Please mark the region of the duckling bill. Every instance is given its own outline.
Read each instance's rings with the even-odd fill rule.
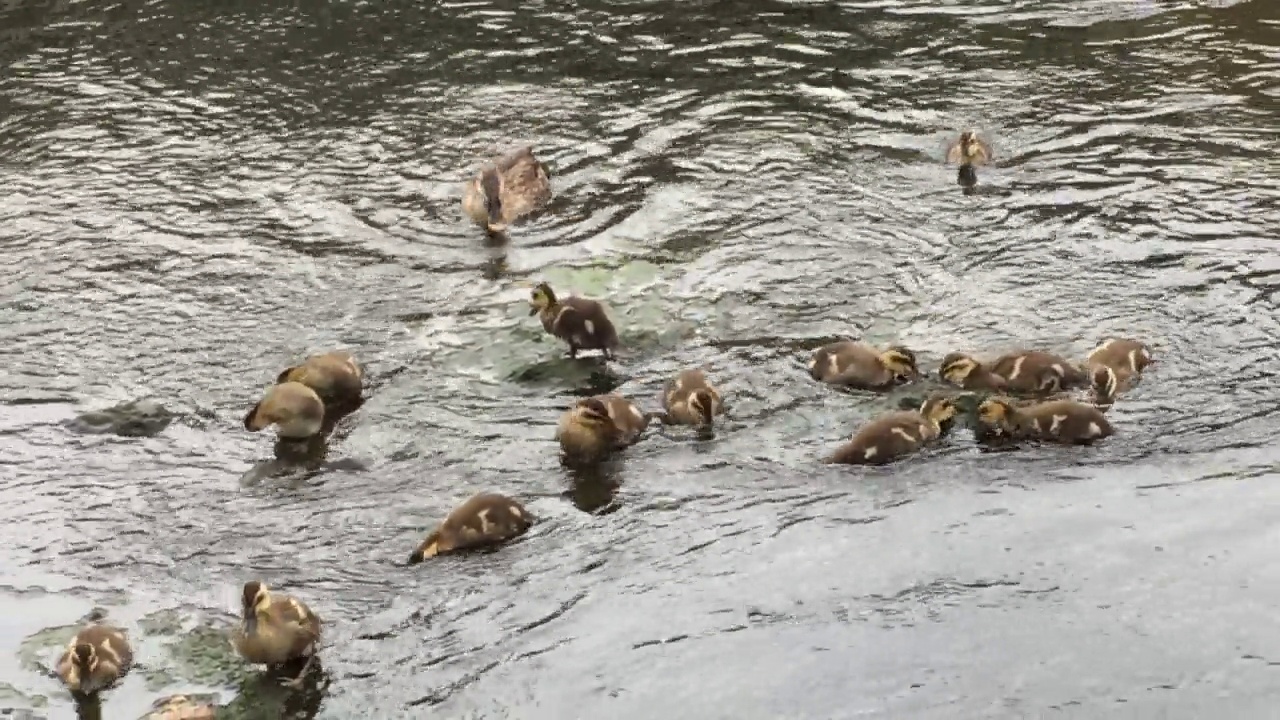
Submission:
[[[464,212],[474,223],[493,234],[504,232],[508,225],[540,208],[550,201],[552,195],[549,177],[546,167],[534,154],[531,147],[522,147],[506,154],[485,165],[475,177],[468,182],[464,189],[462,204]]]
[[[920,376],[915,353],[903,346],[893,346],[881,351],[864,343],[852,341],[842,341],[819,348],[812,357],[809,367],[811,377],[825,383],[866,390],[883,390]]]
[[[530,316],[538,315],[545,331],[567,343],[569,347],[568,357],[575,358],[580,350],[600,350],[606,359],[615,359],[619,340],[615,327],[601,303],[595,300],[574,296],[558,298],[550,286],[544,282],[534,286],[530,298]]]
[[[408,562],[414,564],[422,562],[428,558],[449,553],[497,545],[525,533],[533,522],[532,516],[520,503],[502,494],[485,492],[475,495],[453,510],[426,538],[410,556]]]
[[[71,641],[57,663],[57,674],[68,689],[74,693],[92,695],[113,685],[127,673],[132,663],[132,651],[127,637],[122,630],[102,624],[92,624],[81,629]]]
[[[948,425],[957,415],[957,408],[948,397],[941,395],[927,397],[918,411],[908,410],[890,412],[875,419],[860,429],[846,444],[842,446],[824,462],[839,464],[886,464],[917,451],[941,436]]]

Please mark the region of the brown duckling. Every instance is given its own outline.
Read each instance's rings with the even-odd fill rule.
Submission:
[[[1156,362],[1147,344],[1136,340],[1124,338],[1107,338],[1088,354],[1084,364],[1086,369],[1090,371],[1100,366],[1107,366],[1114,372],[1120,392],[1129,389],[1138,381],[1146,367]]]
[[[701,369],[687,369],[678,373],[676,377],[666,383],[661,399],[664,412],[656,416],[665,423],[708,427],[712,425],[714,416],[721,414],[723,410],[721,395],[709,381]]]
[[[216,720],[216,710],[214,706],[208,703],[198,701],[184,695],[174,695],[159,699],[153,704],[152,709],[141,720]]]
[[[890,346],[882,352],[864,343],[852,341],[842,341],[825,346],[815,351],[809,366],[811,377],[825,383],[859,389],[874,390],[886,389],[903,381],[915,379],[919,374],[915,353],[902,346]]]
[[[279,666],[301,658],[311,658],[317,652],[321,630],[321,619],[301,601],[287,595],[273,595],[264,583],[254,580],[246,583],[243,588],[242,599],[243,616],[240,625],[232,632],[231,643],[239,654],[250,663]]]
[[[601,459],[612,451],[627,447],[637,441],[648,425],[651,416],[645,414],[627,399],[615,394],[606,394],[582,399],[562,415],[557,429],[556,437],[566,458],[577,461],[591,461]]]
[[[317,393],[305,384],[290,381],[271,386],[260,401],[246,415],[243,422],[245,429],[256,432],[275,424],[280,438],[302,439],[314,436],[321,432],[325,414],[325,405]]]
[[[949,146],[946,155],[946,162],[951,163],[957,163],[970,166],[979,166],[991,162],[993,155],[990,145],[978,137],[977,131],[965,130],[960,134],[958,139]]]
[[[569,346],[569,358],[575,358],[579,350],[600,349],[606,359],[614,359],[619,340],[617,333],[602,304],[595,300],[574,296],[558,299],[551,287],[546,282],[537,284],[532,290],[530,300],[530,316],[538,314],[545,331],[565,341]]]
[[[126,635],[122,630],[102,624],[91,624],[81,629],[71,641],[57,663],[57,674],[72,693],[91,695],[111,686],[127,673],[132,663],[132,651]]]
[[[1001,356],[989,363],[984,364],[964,353],[950,353],[944,358],[939,371],[940,379],[968,390],[982,390],[1005,391],[1015,393],[1051,393],[1082,386],[1088,381],[1088,377],[1075,366],[1058,355],[1039,351],[1019,351]]]
[[[943,433],[943,426],[954,418],[958,411],[951,399],[942,395],[933,395],[926,399],[919,410],[903,410],[887,413],[875,419],[861,428],[825,462],[844,464],[885,464],[914,452],[938,438]]]
[[[358,406],[362,399],[364,372],[352,354],[345,351],[333,351],[308,357],[300,364],[286,369],[279,374],[276,383],[297,382],[312,388],[330,410],[339,411]]]
[[[532,516],[516,501],[501,494],[484,492],[475,495],[449,513],[446,517],[409,557],[409,564],[419,563],[427,558],[454,552],[499,544],[526,532],[533,522]]]
[[[522,147],[506,154],[485,165],[465,186],[462,202],[464,212],[471,220],[491,233],[502,233],[509,224],[546,204],[552,195],[548,172],[545,166],[534,155],[531,147]]]
[[[1015,440],[1020,439],[1042,440],[1064,444],[1088,444],[1113,434],[1114,430],[1100,408],[1094,405],[1070,400],[1057,400],[1020,406],[1012,398],[997,396],[986,400],[978,406],[977,419],[981,433]]]

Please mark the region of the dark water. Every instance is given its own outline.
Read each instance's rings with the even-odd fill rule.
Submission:
[[[57,652],[28,635],[75,622],[95,604],[142,639],[142,671],[107,698],[106,717],[134,718],[162,693],[200,690],[305,717],[318,705],[267,692],[226,656],[217,634],[245,579],[259,576],[304,598],[329,621],[321,717],[699,718],[1266,717],[1280,697],[1276,410],[1280,205],[1280,6],[1253,2],[1060,1],[352,3],[3,2],[0,15],[0,417],[0,704],[70,717],[67,696],[39,671]],[[809,347],[848,334],[916,347],[932,371],[944,353],[1034,345],[1077,357],[1114,332],[1151,341],[1161,362],[1112,412],[1119,435],[1096,448],[981,454],[963,433],[916,460],[869,472],[814,463],[892,398],[833,393],[804,375]],[[526,313],[527,284],[538,279],[609,301],[627,344],[618,389],[654,408],[659,384],[676,369],[705,362],[735,405],[714,441],[655,435],[600,476],[575,482],[558,463],[553,428],[560,411],[593,381],[592,363],[572,364]],[[348,347],[366,362],[375,390],[338,432],[324,472],[244,481],[271,454],[271,438],[244,433],[239,419],[276,372],[307,352]],[[459,185],[493,149],[531,142],[552,168],[557,196],[549,211],[492,249],[459,217]],[[544,519],[527,538],[497,553],[402,567],[428,526],[473,491],[511,492]],[[64,420],[138,396],[158,398],[181,415],[155,438],[75,434]],[[946,140],[965,125],[983,130],[1002,162],[981,175],[987,192],[964,197],[940,159]],[[191,629],[206,628],[190,645],[231,669],[196,671],[174,659]],[[158,614],[181,628],[147,636]]]

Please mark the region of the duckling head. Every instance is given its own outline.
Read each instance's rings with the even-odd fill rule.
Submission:
[[[269,608],[271,600],[266,584],[256,580],[245,582],[242,593],[242,614],[248,633],[252,634],[256,626],[259,612]]]
[[[714,409],[714,400],[710,391],[704,388],[693,391],[688,398],[689,407],[694,411],[701,420],[702,425],[709,426],[713,423]]]
[[[932,395],[925,399],[920,408],[920,413],[927,419],[938,426],[940,432],[946,432],[950,427],[958,413],[958,409],[950,397],[943,395]]]
[[[612,424],[608,409],[604,402],[595,398],[589,398],[581,401],[578,405],[578,420],[584,425],[592,427],[606,427]]]
[[[920,376],[915,353],[904,346],[891,346],[880,356],[884,365],[900,379],[910,380]]]
[[[953,352],[944,357],[939,369],[939,375],[940,379],[951,384],[963,387],[967,378],[981,367],[980,363],[970,356],[963,353]]]
[[[1002,397],[988,398],[978,406],[977,416],[980,423],[986,426],[1006,430],[1012,429],[1016,414],[1016,410],[1011,400]]]
[[[1094,369],[1091,378],[1091,383],[1093,395],[1093,404],[1100,409],[1109,409],[1114,403],[1118,389],[1118,378],[1114,370],[1108,366],[1099,366]]]
[[[540,312],[556,305],[557,299],[554,292],[548,283],[542,282],[536,285],[531,292],[530,301],[530,316],[536,315]]]
[[[503,208],[501,200],[501,193],[504,183],[502,175],[494,167],[488,167],[483,170],[479,178],[478,183],[483,194],[485,207],[488,214],[487,229],[491,232],[500,232],[505,229],[505,224],[501,222]]]

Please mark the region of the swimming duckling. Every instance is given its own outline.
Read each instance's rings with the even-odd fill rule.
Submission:
[[[657,415],[665,424],[678,424],[711,427],[714,416],[721,414],[723,410],[721,396],[714,386],[708,380],[704,372],[699,369],[689,369],[681,371],[674,379],[667,381],[661,397],[664,413]]]
[[[650,416],[642,412],[630,401],[616,394],[594,396],[581,400],[563,414],[557,429],[556,437],[566,458],[576,461],[591,461],[601,459],[612,451],[624,448],[637,441],[648,425]]]
[[[195,700],[185,695],[175,695],[162,698],[154,702],[151,709],[142,720],[216,720],[216,711],[213,705]]]
[[[362,400],[364,372],[352,354],[345,351],[333,351],[308,357],[300,364],[286,369],[279,374],[276,383],[296,382],[304,384],[314,390],[332,412],[342,412],[359,405]]]
[[[1102,366],[1110,367],[1116,376],[1120,392],[1129,389],[1141,376],[1146,367],[1153,364],[1155,360],[1148,346],[1140,341],[1124,338],[1108,338],[1091,351],[1085,361],[1085,368],[1089,370]]]
[[[958,139],[947,150],[946,159],[947,163],[960,163],[956,182],[966,188],[973,188],[978,182],[976,167],[990,162],[993,155],[989,145],[977,137],[977,132],[970,130],[966,130],[961,133]]]
[[[916,357],[912,351],[902,346],[891,346],[882,352],[864,343],[852,341],[842,341],[819,348],[814,354],[809,366],[811,377],[822,382],[859,389],[874,390],[886,389],[902,381],[917,378],[919,374]]]
[[[245,429],[256,432],[274,424],[277,428],[277,433],[281,438],[302,439],[314,436],[321,432],[325,414],[325,404],[313,389],[299,382],[290,381],[271,386],[260,401],[246,415],[243,422]]]
[[[977,417],[980,431],[1015,440],[1020,439],[1042,440],[1064,444],[1088,444],[1113,434],[1113,428],[1100,409],[1092,405],[1070,400],[1057,400],[1019,407],[1011,398],[998,396],[985,400],[978,408]]]
[[[1004,355],[989,363],[985,364],[964,353],[950,353],[944,358],[938,374],[942,380],[968,390],[983,390],[1006,391],[1016,393],[1050,393],[1081,386],[1088,382],[1088,377],[1075,366],[1058,355],[1039,351],[1020,351]]]
[[[464,212],[475,223],[493,233],[499,233],[516,220],[546,204],[552,196],[548,172],[545,167],[534,155],[531,147],[522,147],[498,158],[484,167],[465,187],[462,202]]]
[[[446,517],[409,557],[409,564],[419,563],[427,558],[452,552],[500,544],[525,532],[532,525],[532,517],[518,502],[501,494],[484,492],[475,495],[449,513]]]
[[[619,340],[617,333],[602,304],[595,300],[574,296],[558,300],[550,285],[544,282],[537,285],[532,290],[530,300],[530,316],[538,314],[545,331],[565,341],[569,346],[569,358],[575,358],[579,350],[600,349],[606,359],[614,359]]]
[[[861,428],[825,462],[844,464],[884,464],[914,452],[936,439],[944,432],[944,428],[957,414],[958,410],[950,398],[942,395],[934,395],[927,398],[918,410],[901,410],[888,413],[877,418]]]
[[[57,673],[65,685],[74,693],[92,695],[114,684],[128,672],[132,662],[132,651],[126,635],[122,630],[102,624],[91,624],[81,629],[70,642],[57,663]]]
[[[250,663],[278,666],[299,659],[312,657],[318,648],[321,630],[321,620],[301,601],[287,595],[272,595],[264,583],[254,580],[246,583],[243,588],[242,599],[243,616],[240,625],[232,632],[231,643],[239,654]]]

